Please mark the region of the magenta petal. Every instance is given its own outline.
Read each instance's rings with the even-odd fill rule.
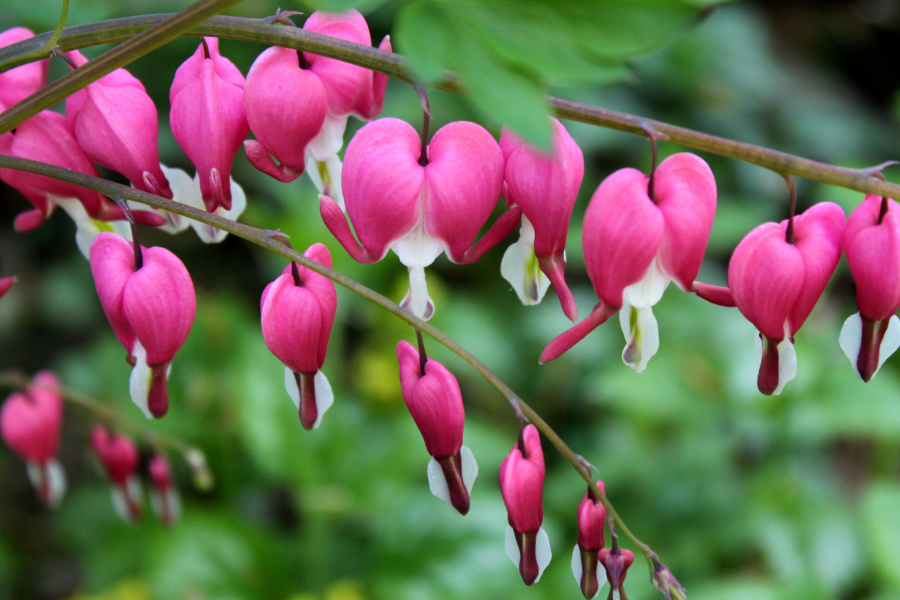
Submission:
[[[440,363],[429,358],[425,364],[424,375],[421,374],[419,351],[406,341],[400,341],[397,346],[397,354],[400,367],[400,378],[403,397],[414,420],[423,437],[428,452],[437,459],[452,457],[458,453],[462,445],[465,416],[461,393],[456,377]]]
[[[627,168],[618,170],[606,178],[595,192],[585,214],[583,229],[583,247],[586,269],[600,300],[614,312],[622,307],[622,294],[625,288],[639,281],[643,278],[657,253],[664,231],[665,224],[663,214],[647,195],[647,178],[642,172]]]
[[[57,455],[64,405],[58,386],[54,387],[39,384],[37,375],[31,385],[24,392],[15,392],[7,398],[0,410],[0,432],[7,445],[28,462],[42,464]],[[48,376],[56,378],[45,371],[42,376]]]
[[[563,354],[580,341],[592,331],[604,323],[611,316],[620,309],[610,307],[601,302],[596,305],[589,316],[552,340],[543,351],[539,359],[540,364],[554,360]]]
[[[138,469],[140,458],[137,448],[127,436],[116,434],[101,426],[96,426],[91,433],[91,445],[103,466],[111,482],[119,486],[124,486],[128,480]]]
[[[418,163],[420,151],[420,138],[412,126],[398,119],[386,118],[369,123],[360,129],[348,145],[345,155],[342,177],[342,185],[347,213],[364,248],[374,257],[382,258],[392,242],[410,231],[419,220],[419,196],[426,170]]]
[[[196,310],[196,301],[192,281],[187,270],[179,259],[165,248],[151,247],[143,251],[143,266],[131,275],[125,285],[122,297],[122,304],[125,315],[133,329],[137,338],[147,353],[147,364],[156,369],[171,362],[180,347],[184,344],[192,326]]]
[[[714,177],[707,163],[693,153],[679,153],[666,158],[659,166],[654,177],[654,199],[665,219],[665,228],[659,247],[659,261],[663,272],[679,285],[682,290],[689,290],[699,271],[715,217],[717,191]]]
[[[320,214],[326,227],[350,255],[359,262],[369,264],[379,261],[383,256],[373,256],[366,249],[362,248],[354,237],[347,222],[346,216],[337,203],[326,195],[320,195]]]
[[[303,287],[312,293],[320,305],[322,317],[321,322],[321,328],[317,353],[317,361],[320,368],[325,362],[330,335],[336,315],[337,305],[337,295],[334,283],[328,278],[298,264],[298,271]],[[304,256],[313,260],[326,267],[331,268],[332,264],[330,253],[324,244],[316,243],[311,246],[304,252]]]
[[[49,59],[43,59],[13,68],[0,74],[0,113],[36,92],[45,86],[49,67]],[[0,47],[8,46],[35,36],[32,31],[23,27],[14,27],[0,33]]]
[[[269,350],[290,369],[296,373],[312,374],[319,370],[318,352],[322,330],[322,309],[314,294],[309,289],[295,285],[292,275],[281,275],[265,288],[261,309],[261,324],[264,341]]]
[[[879,224],[878,220],[882,201],[880,197],[870,195],[850,216],[844,238],[843,247],[856,287],[856,300],[861,317],[873,321],[882,321],[895,314],[900,306],[900,206],[893,200],[889,200],[889,209]]]
[[[452,122],[435,133],[428,147],[428,163],[426,170],[427,202],[425,208],[425,232],[443,241],[450,256],[457,259],[465,253],[492,212],[499,198],[503,180],[503,159],[499,146],[492,136],[481,126],[471,122]]]
[[[89,259],[95,284],[101,304],[117,338],[129,354],[134,350],[135,333],[126,316],[123,305],[123,296],[127,280],[135,270],[133,244],[115,233],[103,232],[95,237],[91,245]]]
[[[539,434],[535,426],[529,423],[521,432],[519,441],[511,450],[500,466],[499,483],[502,496],[508,512],[509,525],[518,533],[535,532],[540,528],[543,518],[542,495],[545,469]]]

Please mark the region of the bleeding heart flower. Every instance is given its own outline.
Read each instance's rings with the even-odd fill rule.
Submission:
[[[604,566],[611,589],[609,596],[610,600],[618,600],[621,598],[626,598],[624,591],[624,582],[626,578],[628,569],[634,563],[634,554],[630,551],[626,549],[620,549],[617,545],[614,537],[613,547],[600,550],[598,554],[598,560]]]
[[[328,343],[336,312],[337,300],[335,287],[331,280],[307,268],[291,262],[278,278],[266,287],[261,298],[261,325],[264,341],[271,352],[286,365],[285,380],[287,391],[298,408],[302,426],[308,430],[318,427],[325,412],[333,404],[333,395],[329,382],[321,370],[326,357]],[[313,244],[303,255],[331,269],[332,264],[329,250],[322,244]]]
[[[566,316],[577,322],[577,308],[564,278],[565,263],[564,252],[570,219],[584,173],[584,162],[581,150],[559,121],[552,117],[552,150],[549,155],[535,148],[504,127],[499,143],[505,159],[505,182],[508,191],[506,195],[508,203],[519,207],[523,214],[520,237],[504,254],[501,272],[513,287],[523,304],[532,305],[539,303],[548,286],[552,282]],[[534,261],[539,265],[540,271],[535,272]]]
[[[160,166],[157,141],[158,135],[158,117],[155,105],[142,84],[126,70],[119,68],[66,99],[66,114],[80,146],[91,159],[104,166],[125,176],[137,189],[171,199],[172,192]],[[77,50],[67,53],[76,66],[82,66],[89,61]]]
[[[716,187],[713,175],[706,162],[692,153],[679,153],[669,157],[660,164],[651,181],[640,171],[629,168],[618,170],[603,181],[594,194],[585,215],[583,229],[583,246],[586,268],[600,301],[587,318],[553,340],[542,353],[540,363],[555,359],[620,310],[620,324],[628,342],[622,356],[626,364],[641,372],[659,348],[658,325],[651,309],[661,298],[669,283],[674,281],[683,291],[690,291],[701,265],[715,215]]]
[[[542,496],[545,468],[538,429],[530,423],[520,433],[519,440],[500,465],[499,482],[502,496],[508,512],[509,527],[506,536],[506,550],[509,557],[517,566],[526,585],[531,585],[539,580],[551,557],[549,539],[541,526],[543,518]]]
[[[399,363],[401,387],[405,402],[423,438],[428,452],[432,457],[427,469],[430,488],[432,493],[454,507],[460,514],[466,515],[470,507],[470,492],[477,474],[477,465],[471,451],[462,445],[465,416],[461,393],[457,380],[442,364],[427,356],[423,358],[419,351],[406,341],[400,341],[397,346],[397,355]]]
[[[856,299],[859,312],[849,317],[844,324],[840,336],[840,345],[851,362],[856,373],[863,381],[871,380],[885,360],[900,347],[900,321],[895,314],[900,306],[900,206],[892,199],[869,195],[850,215],[843,239],[843,246],[856,286]]]
[[[43,59],[38,61],[28,63],[8,70],[0,74],[0,113],[46,86],[47,74],[49,67],[49,59]],[[32,31],[23,27],[14,27],[0,33],[0,47],[8,46],[35,36]]]
[[[178,520],[181,510],[181,505],[178,490],[173,479],[169,462],[163,454],[154,454],[148,464],[148,473],[150,481],[150,498],[153,511],[164,525],[171,526]]]
[[[473,263],[513,230],[522,213],[517,209],[511,209],[501,216],[477,244],[470,247],[479,231],[492,213],[500,194],[503,177],[503,159],[498,144],[483,127],[469,122],[450,123],[436,132],[423,157],[421,139],[410,125],[398,119],[386,118],[366,124],[351,141],[345,154],[343,181],[347,214],[363,247],[357,243],[339,206],[328,196],[320,196],[320,210],[326,226],[355,260],[371,264],[382,259],[390,248],[410,270],[410,291],[403,303],[414,315],[428,319],[434,310],[427,293],[424,271],[443,251],[455,263]]]
[[[603,548],[605,541],[606,509],[590,487],[578,507],[578,541],[573,551],[572,564],[573,573],[585,598],[589,600],[597,595],[602,584],[599,578],[599,564],[598,554]],[[601,491],[605,493],[604,483],[598,480],[597,485]]]
[[[213,212],[219,207],[229,211],[232,207],[230,171],[234,157],[249,132],[243,99],[244,77],[233,63],[219,54],[217,38],[204,37],[200,47],[177,69],[170,91],[170,123],[175,139],[196,168],[203,200],[207,211]]]
[[[141,518],[142,493],[140,480],[137,473],[140,461],[140,456],[137,448],[127,436],[114,433],[101,426],[95,426],[91,433],[91,444],[104,469],[108,478],[112,484],[111,495],[115,511],[125,521],[132,522]]]
[[[51,506],[57,506],[66,492],[66,477],[57,457],[64,405],[58,380],[54,374],[48,371],[42,371],[35,375],[30,385],[23,391],[14,392],[5,401],[0,412],[0,431],[4,440],[26,463],[29,478],[41,501]]]
[[[128,352],[128,361],[134,367],[130,382],[132,401],[149,417],[162,417],[168,411],[167,377],[175,355],[185,341],[192,325],[196,310],[196,300],[191,278],[183,263],[171,252],[161,247],[141,248],[142,265],[136,265],[134,244],[115,234],[101,233],[95,238],[90,250],[90,264],[101,304],[117,337]]]
[[[821,295],[841,256],[841,245],[846,224],[843,210],[834,203],[822,202],[793,219],[792,240],[788,236],[789,221],[764,223],[755,228],[739,243],[730,260],[728,271],[728,283],[735,303],[741,312],[760,332],[762,360],[758,377],[758,387],[763,394],[779,394],[786,383],[796,376],[797,362],[792,338],[803,324]]]

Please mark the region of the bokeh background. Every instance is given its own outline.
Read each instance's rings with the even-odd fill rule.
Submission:
[[[427,350],[458,376],[467,406],[466,442],[480,463],[471,512],[463,519],[429,494],[425,473],[428,455],[400,395],[394,345],[414,335],[408,326],[343,289],[325,370],[337,398],[319,430],[305,433],[283,388],[283,366],[265,348],[259,330],[258,295],[283,267],[282,260],[234,238],[209,248],[189,231],[175,237],[145,230],[145,245],[165,245],[185,260],[198,290],[198,318],[170,376],[171,411],[161,422],[145,422],[128,397],[129,367],[97,301],[87,262],[74,248],[74,226],[61,211],[30,235],[13,233],[12,218],[29,206],[17,192],[0,184],[0,275],[17,274],[20,282],[0,304],[0,371],[56,370],[66,386],[103,402],[141,430],[182,439],[205,450],[216,481],[212,491],[197,490],[181,457],[170,454],[184,503],[183,519],[170,530],[149,517],[130,526],[113,515],[107,484],[87,442],[94,415],[68,405],[61,454],[71,488],[61,508],[48,511],[36,501],[18,456],[0,448],[0,598],[364,600],[368,599],[579,598],[569,565],[576,534],[575,511],[585,485],[548,443],[544,507],[554,558],[539,584],[526,589],[502,548],[506,521],[496,470],[516,438],[517,422],[504,400],[466,365],[432,341]],[[881,600],[900,597],[900,366],[895,356],[869,385],[857,380],[836,342],[842,321],[854,311],[854,287],[844,260],[796,341],[800,372],[779,397],[764,397],[756,391],[755,331],[736,310],[712,306],[671,287],[656,308],[662,346],[644,374],[635,374],[619,360],[624,341],[615,321],[601,327],[557,362],[536,367],[543,345],[568,326],[551,291],[539,307],[523,308],[498,272],[504,243],[475,265],[457,266],[441,257],[429,271],[429,286],[438,310],[432,322],[472,351],[537,409],[575,449],[599,468],[609,496],[633,531],[656,550],[696,600],[827,598]],[[900,66],[900,4],[889,0],[771,2],[724,3],[653,51],[629,60],[626,80],[611,86],[554,86],[564,96],[854,168],[900,157]],[[336,269],[398,301],[406,290],[406,273],[392,254],[376,266],[353,263],[322,225],[313,187],[305,177],[285,186],[256,172],[239,153],[233,173],[250,200],[242,222],[288,233],[297,249],[321,240],[331,249]],[[756,167],[706,154],[720,188],[718,213],[700,280],[724,285],[727,260],[740,238],[762,221],[785,218],[788,195],[781,176]],[[645,139],[567,122],[586,155],[586,174],[570,232],[567,276],[583,316],[596,301],[581,258],[581,217],[593,190],[614,168],[650,165]],[[163,162],[194,172],[167,129],[168,89],[176,67],[196,48],[196,39],[180,39],[137,61],[129,69],[146,84],[160,111],[160,149]],[[182,9],[185,3],[172,0],[72,1],[69,24]],[[59,9],[56,0],[4,0],[0,29],[22,24],[40,32],[53,28]],[[800,180],[799,207],[830,199],[851,212],[863,194]],[[410,87],[391,81],[383,114],[421,123],[418,99]],[[452,93],[430,92],[436,124],[482,117]],[[392,31],[401,1],[372,5],[367,16],[376,41]],[[225,40],[220,47],[245,73],[262,47]],[[627,582],[632,600],[656,597],[639,559]],[[230,13],[263,18],[278,7],[273,0],[238,3]],[[681,150],[663,142],[663,156]],[[52,78],[66,71],[54,60]],[[307,10],[295,2],[281,8]]]

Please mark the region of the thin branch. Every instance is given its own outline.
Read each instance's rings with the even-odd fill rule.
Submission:
[[[608,513],[614,517],[620,528],[643,553],[647,554],[650,548],[630,531],[611,503],[594,482],[590,468],[537,413],[494,373],[471,353],[440,330],[412,314],[384,296],[350,278],[306,257],[274,238],[271,231],[256,228],[161,197],[119,184],[52,165],[15,157],[0,155],[0,168],[10,168],[47,176],[90,189],[108,196],[130,200],[175,213],[202,223],[216,227],[264,248],[326,277],[364,298],[428,335],[460,357],[493,386],[517,411],[521,411],[557,449],[575,469],[602,502]]]
[[[791,175],[872,194],[900,198],[900,185],[876,179],[864,170],[836,166],[755,145],[749,144],[646,118],[550,96],[548,100],[557,116],[644,137],[648,127],[666,136],[670,142],[688,148],[754,164],[783,175]],[[182,30],[182,35],[211,36],[288,47],[349,62],[413,84],[418,83],[404,56],[295,28],[284,27],[268,24],[265,20],[225,16],[216,16],[195,27]],[[58,45],[65,50],[129,39],[150,27],[164,22],[171,15],[146,15],[66,28],[58,41]],[[35,59],[29,57],[45,43],[50,34],[44,34],[0,49],[0,72]],[[438,82],[427,83],[428,87],[459,93],[463,91],[459,76],[447,71]],[[78,72],[66,76],[68,94],[96,79],[82,81]],[[0,115],[0,132],[10,129],[13,121],[8,113],[16,109],[17,105]],[[35,95],[19,103],[27,105],[35,101]],[[236,0],[217,0],[225,4]],[[114,66],[121,66],[126,61],[120,61]],[[63,100],[63,94],[53,101]]]

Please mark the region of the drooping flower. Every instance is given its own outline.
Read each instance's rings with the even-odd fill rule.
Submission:
[[[843,240],[843,246],[856,287],[856,300],[859,311],[846,320],[840,335],[840,345],[851,362],[855,372],[863,381],[871,380],[885,360],[900,347],[900,320],[896,315],[900,302],[900,206],[892,199],[867,194],[865,201],[856,208],[849,218]]]
[[[728,270],[728,285],[736,305],[744,316],[759,330],[760,349],[762,358],[758,378],[758,387],[763,394],[779,394],[786,383],[796,376],[797,362],[793,339],[819,299],[841,256],[841,245],[846,224],[843,210],[834,203],[822,202],[794,218],[789,240],[789,221],[763,223],[748,233],[738,245],[731,258]]]
[[[538,430],[530,423],[520,433],[519,440],[501,464],[499,478],[501,493],[508,512],[509,525],[506,535],[506,550],[509,557],[518,567],[524,582],[529,585],[538,581],[551,558],[549,539],[541,526],[543,518],[542,496],[545,470],[542,450]]]
[[[505,180],[508,204],[519,206],[523,214],[519,240],[506,250],[500,271],[513,287],[523,304],[530,305],[539,303],[549,284],[553,284],[564,312],[573,321],[577,321],[577,308],[564,278],[565,262],[564,253],[570,219],[584,173],[584,160],[581,150],[558,120],[552,118],[552,149],[550,155],[535,148],[504,127],[499,143],[505,159]],[[533,268],[536,262],[540,271]]]
[[[127,436],[115,433],[102,426],[95,426],[91,433],[91,445],[102,465],[106,474],[112,485],[111,491],[112,503],[117,514],[125,521],[132,522],[140,519],[142,512],[142,495],[141,484],[138,472],[140,457],[137,447]]]
[[[169,462],[163,454],[158,453],[153,455],[148,464],[148,472],[150,483],[150,498],[153,511],[164,525],[171,526],[179,519],[181,506],[177,487],[173,479]]]
[[[220,207],[225,210],[232,209],[231,182],[230,173],[233,160],[249,131],[243,100],[244,77],[233,63],[219,53],[218,38],[204,37],[200,47],[177,69],[169,94],[171,103],[170,120],[173,136],[196,168],[203,200],[207,211],[214,212]]]
[[[46,83],[49,66],[49,59],[43,59],[13,68],[0,74],[0,113],[44,87]],[[0,47],[5,47],[35,36],[34,32],[24,27],[14,27],[0,33]]]
[[[167,180],[160,167],[158,148],[158,117],[156,108],[141,82],[121,67],[66,98],[66,116],[81,148],[94,161],[125,176],[136,189],[172,199],[172,193]],[[77,50],[67,53],[76,66],[82,66],[89,61]]]
[[[130,383],[132,401],[149,417],[162,417],[168,410],[167,378],[175,355],[186,339],[192,325],[196,310],[196,300],[191,277],[181,261],[171,252],[161,247],[139,248],[143,265],[136,265],[134,244],[115,234],[101,233],[95,238],[90,250],[91,269],[101,304],[117,337],[128,352],[127,360],[133,367]]]
[[[72,215],[78,227],[77,239],[83,251],[85,242],[89,243],[98,228],[109,229],[109,225],[100,222],[124,218],[122,211],[113,203],[97,192],[52,178],[14,169],[0,169],[0,179],[23,194],[35,208],[17,216],[14,221],[14,228],[18,231],[29,231],[40,226],[58,205]],[[99,176],[95,166],[81,148],[69,128],[65,117],[52,111],[47,110],[39,113],[17,127],[15,133],[10,132],[0,135],[0,154],[43,162],[93,176]],[[163,222],[158,216],[146,211],[134,211],[136,222],[157,226]]]
[[[31,383],[25,390],[16,392],[7,397],[0,412],[0,432],[6,444],[26,462],[28,476],[41,501],[50,506],[57,506],[66,491],[66,477],[57,457],[64,405],[58,381],[55,375],[47,370],[36,374]]]
[[[326,226],[353,258],[362,263],[375,263],[392,249],[409,269],[410,291],[403,303],[416,316],[428,319],[434,309],[427,292],[424,270],[443,252],[455,263],[472,263],[514,230],[522,212],[515,208],[504,213],[478,243],[472,246],[476,236],[491,214],[500,195],[503,177],[503,159],[498,144],[484,128],[471,122],[452,122],[435,133],[423,157],[420,136],[410,125],[398,119],[387,118],[368,123],[351,140],[345,154],[343,185],[347,214],[362,245],[356,241],[339,206],[330,197],[320,196],[320,210]]]
[[[598,554],[603,548],[605,541],[606,509],[590,487],[578,507],[578,541],[573,551],[572,564],[573,573],[585,598],[589,600],[597,595],[602,583],[599,577],[599,564]],[[605,493],[604,483],[598,480],[597,485],[601,491]]]
[[[427,356],[423,358],[418,350],[406,341],[400,341],[397,346],[397,355],[400,368],[400,381],[404,400],[423,438],[427,451],[432,457],[427,469],[430,488],[433,494],[451,505],[462,515],[467,514],[470,506],[470,492],[477,474],[477,465],[471,451],[462,445],[465,416],[461,393],[457,380],[441,363]]]
[[[261,325],[264,341],[271,352],[286,365],[285,382],[288,393],[298,408],[302,426],[308,430],[318,427],[325,412],[333,402],[333,395],[329,382],[321,370],[326,357],[328,343],[336,312],[337,298],[333,281],[305,267],[292,263],[284,269],[281,275],[266,287],[261,298]],[[329,268],[332,264],[329,250],[318,242],[306,250],[304,256]]]
[[[611,587],[610,596],[610,600],[618,600],[626,597],[624,593],[624,582],[626,578],[628,569],[634,563],[634,553],[626,549],[620,549],[614,539],[612,548],[605,548],[600,550],[598,554],[598,560],[604,567],[606,571],[607,579]]]
[[[616,312],[620,312],[620,324],[628,342],[622,356],[625,363],[640,373],[659,348],[658,327],[652,308],[661,298],[669,283],[673,282],[684,291],[690,291],[701,265],[715,214],[716,188],[714,177],[706,162],[692,153],[679,153],[669,157],[660,164],[651,180],[638,170],[628,168],[617,171],[604,180],[594,194],[585,215],[583,229],[583,246],[586,269],[600,300],[588,317],[552,341],[540,356],[541,363],[557,358]]]

